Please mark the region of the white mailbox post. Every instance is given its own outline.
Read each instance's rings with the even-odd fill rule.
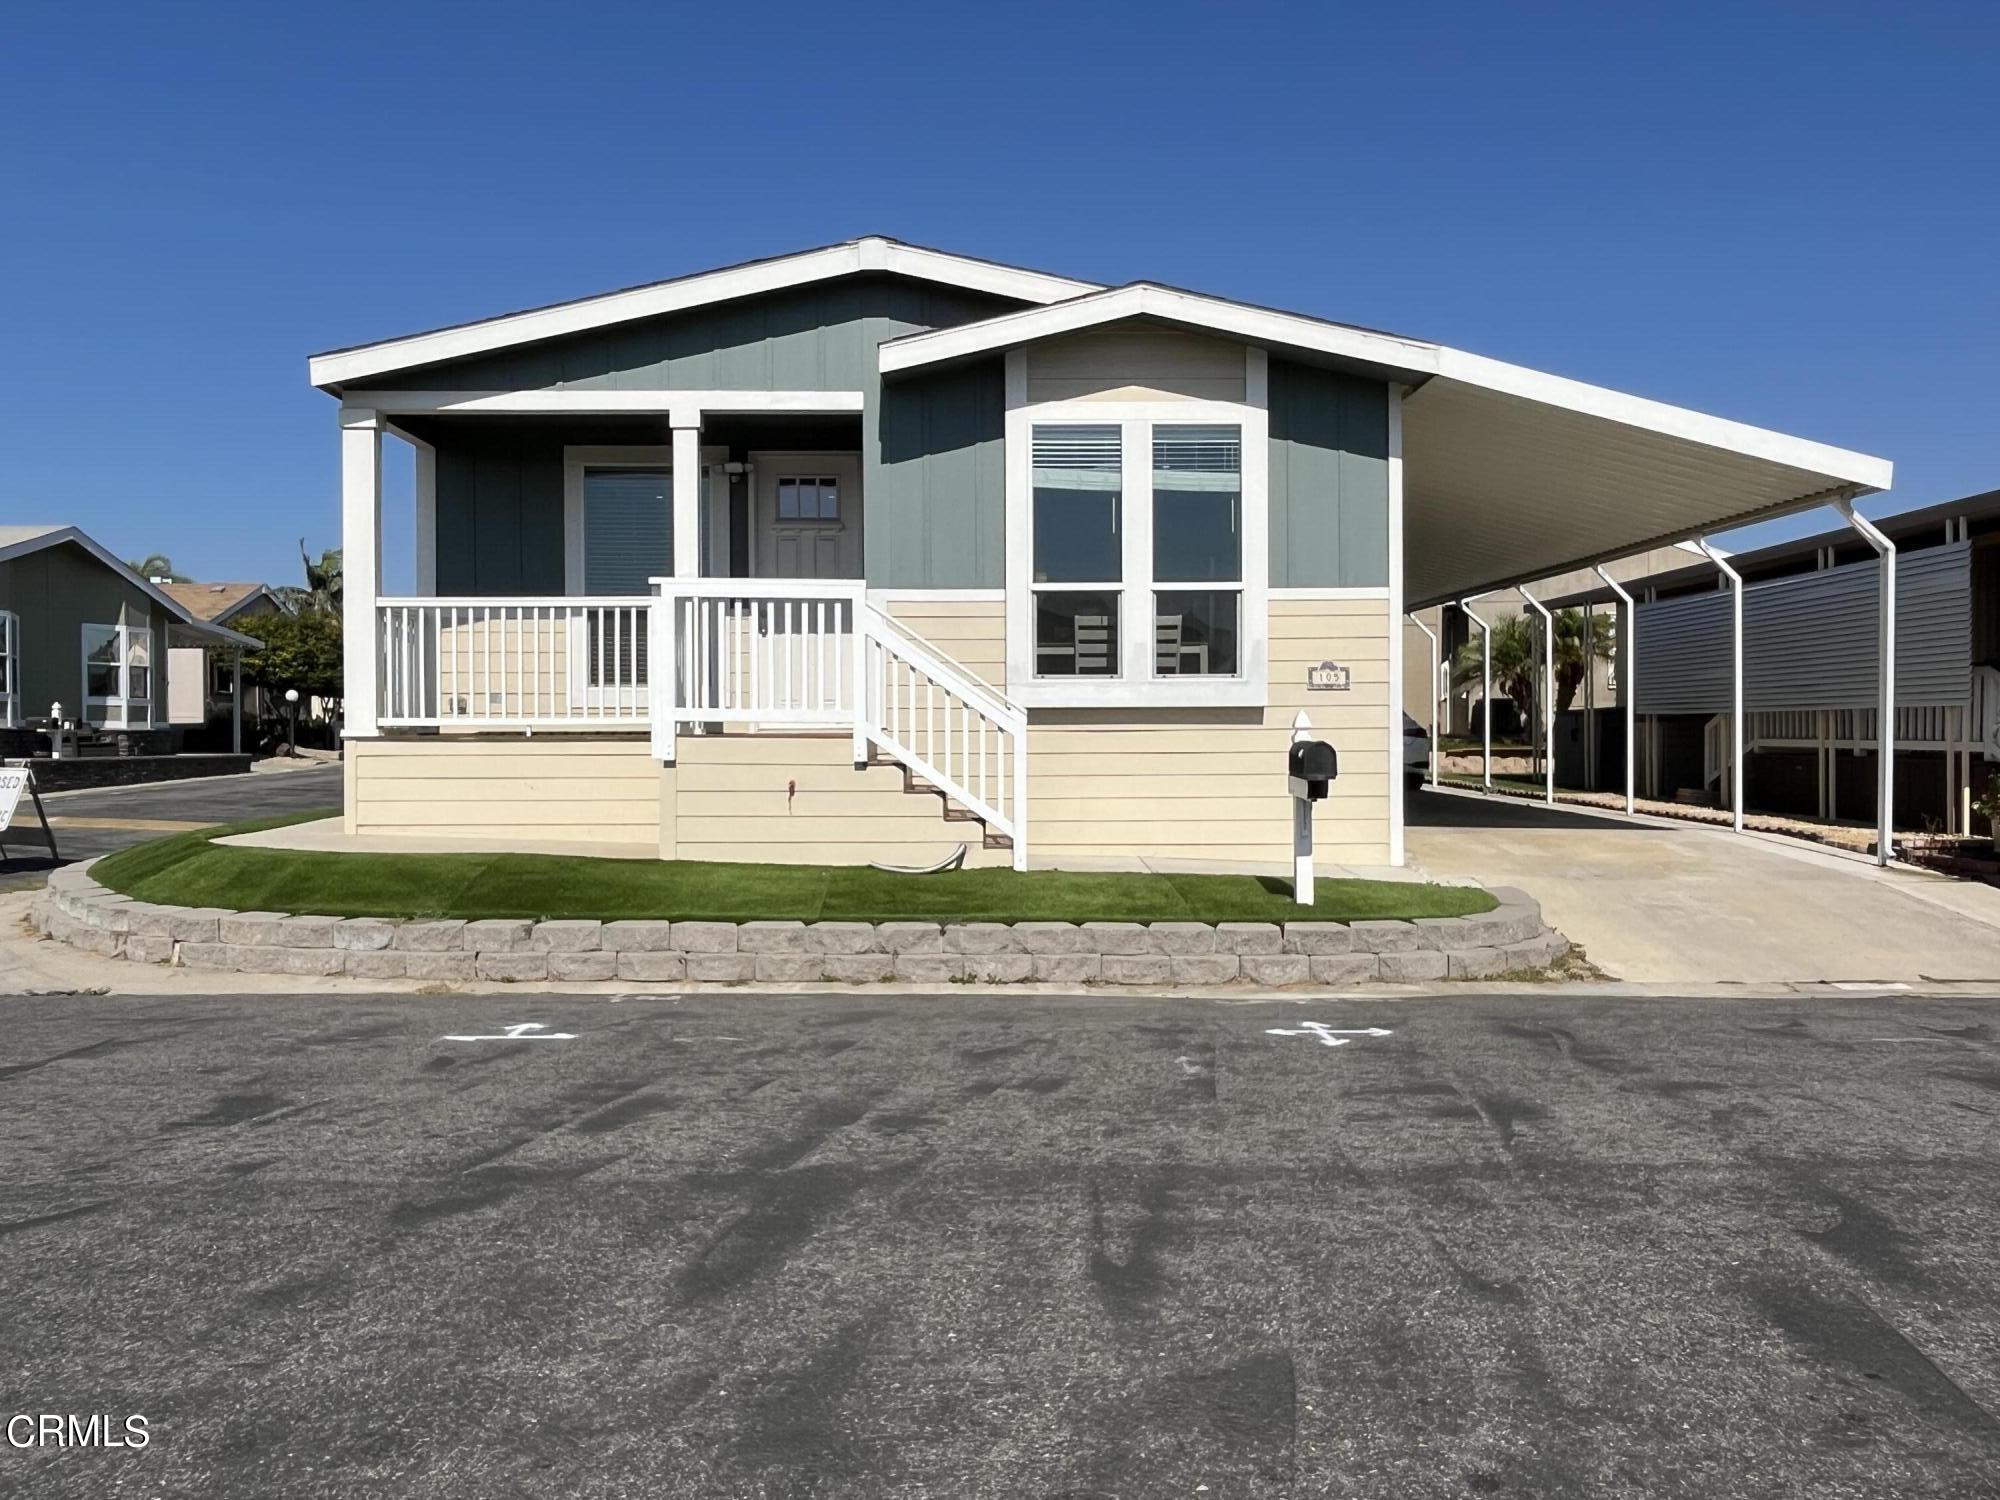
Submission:
[[[1324,799],[1337,772],[1337,759],[1333,747],[1312,737],[1310,720],[1302,709],[1295,715],[1288,753],[1288,786],[1294,805],[1294,890],[1297,905],[1312,906],[1314,898],[1312,803]]]

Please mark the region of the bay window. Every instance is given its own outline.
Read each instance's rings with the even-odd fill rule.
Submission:
[[[1262,704],[1265,684],[1265,414],[1261,406],[1193,400],[1182,402],[1045,402],[1020,411],[1010,437],[1009,462],[1025,471],[1015,483],[1009,550],[1011,574],[1009,691],[1031,704],[1084,706],[1141,703],[1194,706]]]
[[[144,728],[152,726],[152,639],[149,618],[141,616],[138,624],[86,624],[81,628],[84,666],[82,721],[108,728]]]

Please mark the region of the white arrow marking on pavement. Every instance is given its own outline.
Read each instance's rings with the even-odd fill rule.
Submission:
[[[515,1023],[506,1026],[500,1034],[460,1034],[446,1035],[442,1040],[457,1042],[470,1042],[492,1040],[564,1040],[575,1039],[575,1034],[548,1031],[542,1023]]]
[[[1275,1028],[1267,1029],[1267,1034],[1292,1037],[1313,1036],[1318,1038],[1324,1046],[1335,1047],[1349,1044],[1347,1039],[1355,1036],[1382,1037],[1393,1034],[1392,1030],[1376,1027],[1357,1029],[1337,1029],[1318,1022],[1305,1022],[1299,1029]]]

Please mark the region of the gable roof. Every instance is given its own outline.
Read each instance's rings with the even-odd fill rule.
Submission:
[[[1038,304],[1068,299],[1098,289],[1097,284],[896,241],[882,236],[869,236],[843,242],[367,344],[326,351],[309,359],[310,380],[324,388],[424,365],[823,280],[872,271],[906,276]]]
[[[1404,462],[1407,599],[1410,607],[1525,582],[1706,532],[1726,530],[1835,498],[1884,491],[1894,476],[1889,461],[1416,339],[1141,281],[942,329],[904,335],[879,345],[879,369],[886,376],[1134,319],[1210,333],[1409,386],[1401,411]]]
[[[75,526],[43,524],[0,526],[0,563],[68,543],[79,547],[128,584],[149,596],[175,621],[201,633],[249,649],[260,649],[262,642],[196,616],[157,585],[142,576],[91,537]]]
[[[217,623],[226,621],[262,597],[279,609],[284,609],[283,601],[265,585],[259,582],[198,583],[194,582],[167,582],[158,586],[195,618]]]

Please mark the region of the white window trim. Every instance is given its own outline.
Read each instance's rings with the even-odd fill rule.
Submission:
[[[0,611],[0,727],[15,728],[22,724],[21,683],[21,626],[18,614],[10,611]]]
[[[158,696],[159,674],[162,669],[148,616],[138,616],[138,623],[113,624],[87,621],[79,627],[80,651],[79,722],[107,729],[137,730],[154,728],[153,705]],[[117,681],[122,692],[106,697],[89,694],[91,635],[93,631],[107,632],[118,642]],[[146,698],[134,699],[128,693],[132,642],[135,637],[146,638],[150,692]],[[133,711],[136,705],[144,707],[144,722],[134,722]]]
[[[1006,357],[1005,477],[1007,612],[1007,679],[1010,697],[1027,707],[1263,707],[1268,702],[1269,596],[1268,360],[1265,350],[1246,347],[1246,400],[1242,403],[1193,400],[1126,401],[1093,399],[1028,403],[1026,349],[1015,348]],[[1122,503],[1124,576],[1120,583],[1120,677],[1039,678],[1034,675],[1031,436],[1037,423],[1120,423],[1127,475],[1143,475],[1141,483],[1125,486]],[[1233,677],[1155,676],[1150,599],[1157,590],[1199,589],[1200,584],[1158,584],[1152,577],[1151,428],[1154,423],[1230,424],[1241,427],[1243,512],[1239,675]]]
[[[583,491],[585,469],[626,468],[660,470],[669,476],[667,507],[670,514],[673,503],[672,484],[673,448],[669,445],[564,446],[563,453],[564,537],[565,594],[571,598],[585,595],[585,537]],[[701,464],[712,475],[720,472],[729,451],[723,446],[702,447]]]

